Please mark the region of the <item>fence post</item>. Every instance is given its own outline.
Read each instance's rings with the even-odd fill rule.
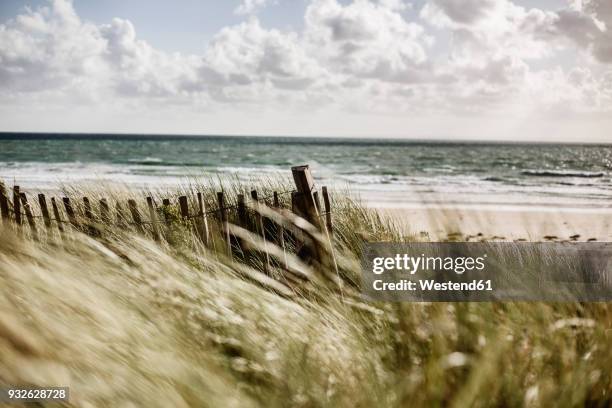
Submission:
[[[186,196],[181,196],[177,199],[179,200],[179,204],[181,215],[183,219],[183,220],[187,220],[189,216],[188,202]]]
[[[320,230],[322,230],[316,202],[314,195],[314,181],[308,165],[301,166],[292,167],[292,173],[298,192],[302,194],[302,200],[303,204],[304,216],[308,221]]]
[[[326,186],[322,186],[322,192],[325,210],[326,221],[326,225],[328,233],[331,239],[332,236],[333,238],[333,229],[331,211],[331,207],[328,190]]]
[[[292,191],[291,194],[291,212],[292,212],[297,215],[304,217],[304,212],[302,208],[302,198],[301,200],[302,194],[296,191]]]
[[[38,194],[38,199],[41,210],[42,216],[43,216],[44,224],[47,229],[51,229],[51,224],[50,215],[48,209],[45,195],[41,193],[42,194]]]
[[[83,197],[84,209],[84,213],[87,220],[87,230],[88,234],[94,236],[98,235],[98,231],[94,225],[93,226],[94,220],[94,219],[90,201],[87,197]]]
[[[221,223],[223,235],[226,242],[226,248],[228,256],[231,256],[232,252],[231,251],[231,244],[226,210],[225,205],[224,194],[221,190],[221,192],[217,192],[217,198],[219,210],[219,218]]]
[[[248,229],[248,217],[246,207],[244,194],[238,194],[237,197],[237,213],[240,226],[245,229]]]
[[[263,236],[264,231],[263,230],[263,223],[261,219],[261,216],[258,210],[259,209],[259,205],[258,194],[256,190],[252,190],[251,192],[251,196],[256,211],[255,216],[255,232],[262,236]]]
[[[322,214],[319,196],[319,192],[315,190],[313,193],[313,197],[317,211],[317,212],[320,216]],[[322,222],[320,218],[319,219],[320,223],[322,228]]]
[[[206,215],[206,207],[204,202],[202,193],[198,191],[197,196],[199,210],[199,215],[201,218],[202,225],[200,233],[201,239],[205,246],[209,246],[209,230],[208,223]]]
[[[57,204],[55,200],[55,197],[52,197],[51,200],[52,207],[54,215],[60,235],[63,233],[64,229],[63,227],[61,218]]]
[[[6,195],[6,191],[3,183],[1,181],[0,184],[0,213],[3,223],[7,224],[9,221],[9,212],[8,199]]]
[[[133,199],[129,199],[128,202],[128,207],[137,230],[140,233],[144,233],[143,227],[142,226],[142,222],[140,214],[138,210],[137,204],[135,200]]]
[[[277,231],[277,235],[276,239],[278,246],[282,248],[283,252],[283,265],[286,270],[288,267],[288,263],[286,253],[284,235],[284,227],[280,224],[276,224]],[[273,205],[275,209],[280,210],[280,203],[278,193],[274,190],[273,197]]]
[[[35,223],[31,209],[31,208],[28,202],[26,194],[22,192],[21,194],[20,192],[20,198],[22,202],[28,223],[34,237],[36,238],[37,232]]]
[[[88,197],[83,197],[84,208],[84,212],[85,216],[89,221],[93,221],[93,216],[91,208],[91,205],[89,200]]]
[[[118,202],[116,202],[116,215],[117,225],[121,227],[122,227],[126,224],[124,224],[125,219],[126,219],[124,215],[123,210],[120,203]]]
[[[102,223],[107,224],[111,223],[110,222],[110,209],[107,200],[103,198],[99,200],[100,216]]]
[[[296,191],[291,191],[291,212],[299,216],[304,217],[302,194]],[[300,253],[301,249],[304,245],[303,231],[295,231],[293,234],[295,241],[296,253]]]
[[[63,197],[63,201],[66,212],[70,223],[73,227],[78,229],[79,227],[74,211],[69,198],[67,197]]]
[[[149,211],[149,216],[151,221],[153,234],[154,238],[155,241],[159,241],[159,237],[160,238],[158,229],[156,213],[154,206],[152,197],[147,197],[146,199]]]
[[[258,199],[258,194],[256,190],[251,190],[251,196],[254,202],[255,207],[256,211],[257,229],[263,241],[265,257],[264,272],[268,273],[270,268],[270,259],[269,254],[267,248],[267,241],[265,235],[265,230],[263,218],[259,209],[261,204]]]
[[[162,203],[164,218],[166,225],[169,225],[170,221],[169,212],[168,214],[170,204],[170,200],[168,198],[164,198],[163,200],[162,198]]]
[[[13,210],[15,217],[15,222],[17,225],[21,225],[21,213],[20,192],[20,187],[16,185],[16,186],[13,187]]]
[[[320,221],[319,212],[318,195],[314,195],[314,181],[308,165],[296,166],[292,168],[292,174],[298,191],[302,196],[301,200],[305,217],[308,221],[321,231],[326,233],[326,225]],[[313,250],[320,263],[325,267],[333,267],[337,274],[337,265],[333,251],[333,246],[330,239],[329,257],[324,248],[314,240]]]

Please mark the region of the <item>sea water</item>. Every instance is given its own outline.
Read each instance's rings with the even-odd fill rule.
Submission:
[[[195,136],[117,135],[1,133],[0,138],[0,178],[10,185],[14,183],[28,189],[55,189],[62,183],[117,182],[136,187],[171,187],[190,178],[227,176],[236,177],[248,185],[254,177],[285,177],[290,180],[290,166],[309,163],[318,184],[347,189],[372,206],[397,208],[423,205],[521,206],[612,209],[612,145],[490,143],[468,142],[330,138]]]

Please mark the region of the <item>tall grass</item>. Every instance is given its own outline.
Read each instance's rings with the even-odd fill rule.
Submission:
[[[364,407],[429,406],[609,406],[612,402],[612,308],[607,303],[365,303],[358,295],[361,244],[367,240],[408,240],[392,221],[350,199],[334,196],[334,249],[341,281],[334,280],[336,270],[328,265],[302,263],[289,254],[295,273],[284,272],[275,259],[267,275],[257,251],[231,258],[224,253],[218,223],[211,219],[214,241],[208,248],[201,243],[195,226],[175,215],[161,242],[154,242],[148,227],[143,235],[130,227],[109,229],[97,223],[98,237],[71,230],[63,236],[39,231],[36,239],[24,228],[0,227],[0,385],[71,386],[71,406],[223,407],[228,406]],[[124,203],[131,197],[144,204],[142,192],[117,189],[68,190],[75,204],[85,195],[94,203],[101,197]],[[216,208],[214,193],[220,186],[194,183],[174,192],[150,192],[159,204],[163,198],[204,190],[208,209]],[[231,204],[244,187],[237,183],[222,185]],[[284,190],[283,184],[258,185],[259,196],[270,196],[272,190]],[[251,248],[257,248],[257,238],[249,237]],[[146,220],[146,207],[140,207]]]

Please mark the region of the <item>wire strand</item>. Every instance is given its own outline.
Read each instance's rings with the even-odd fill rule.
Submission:
[[[214,219],[219,215],[220,211],[238,209],[239,206],[233,204],[227,206],[219,207],[215,209],[204,212],[199,212],[182,218],[191,220],[199,218]],[[54,217],[46,217],[42,215],[30,214],[29,215],[25,212],[19,211],[19,214],[24,218],[46,219],[46,220],[64,224],[73,224],[73,221],[67,220],[57,219]],[[151,220],[144,220],[137,222],[129,221],[122,216],[123,220],[123,224],[134,225],[140,225],[145,224],[149,225],[156,224],[167,224],[167,221],[163,221],[159,220],[155,221]],[[284,190],[286,191],[276,192],[276,197],[290,195],[297,190]],[[268,195],[258,199],[257,203],[274,198],[274,192],[272,195]],[[253,213],[257,213],[257,211],[252,208],[245,206],[246,211]],[[8,208],[9,213],[16,214],[14,208],[11,204]],[[325,216],[332,213],[330,212],[324,211],[319,213],[319,217]],[[120,223],[103,223],[116,226],[120,226]],[[90,221],[97,222],[93,218],[88,220]],[[265,202],[264,205],[268,206]]]

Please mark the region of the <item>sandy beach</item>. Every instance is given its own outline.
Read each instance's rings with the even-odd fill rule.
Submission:
[[[379,211],[396,219],[409,233],[416,234],[428,233],[430,238],[434,240],[447,238],[449,234],[460,233],[462,237],[471,240],[478,240],[482,238],[505,240],[525,239],[529,241],[568,240],[586,241],[590,240],[607,241],[612,240],[612,211],[604,209],[544,208],[527,209],[523,208],[512,208],[496,210],[488,208],[450,207],[424,208],[386,208]]]

